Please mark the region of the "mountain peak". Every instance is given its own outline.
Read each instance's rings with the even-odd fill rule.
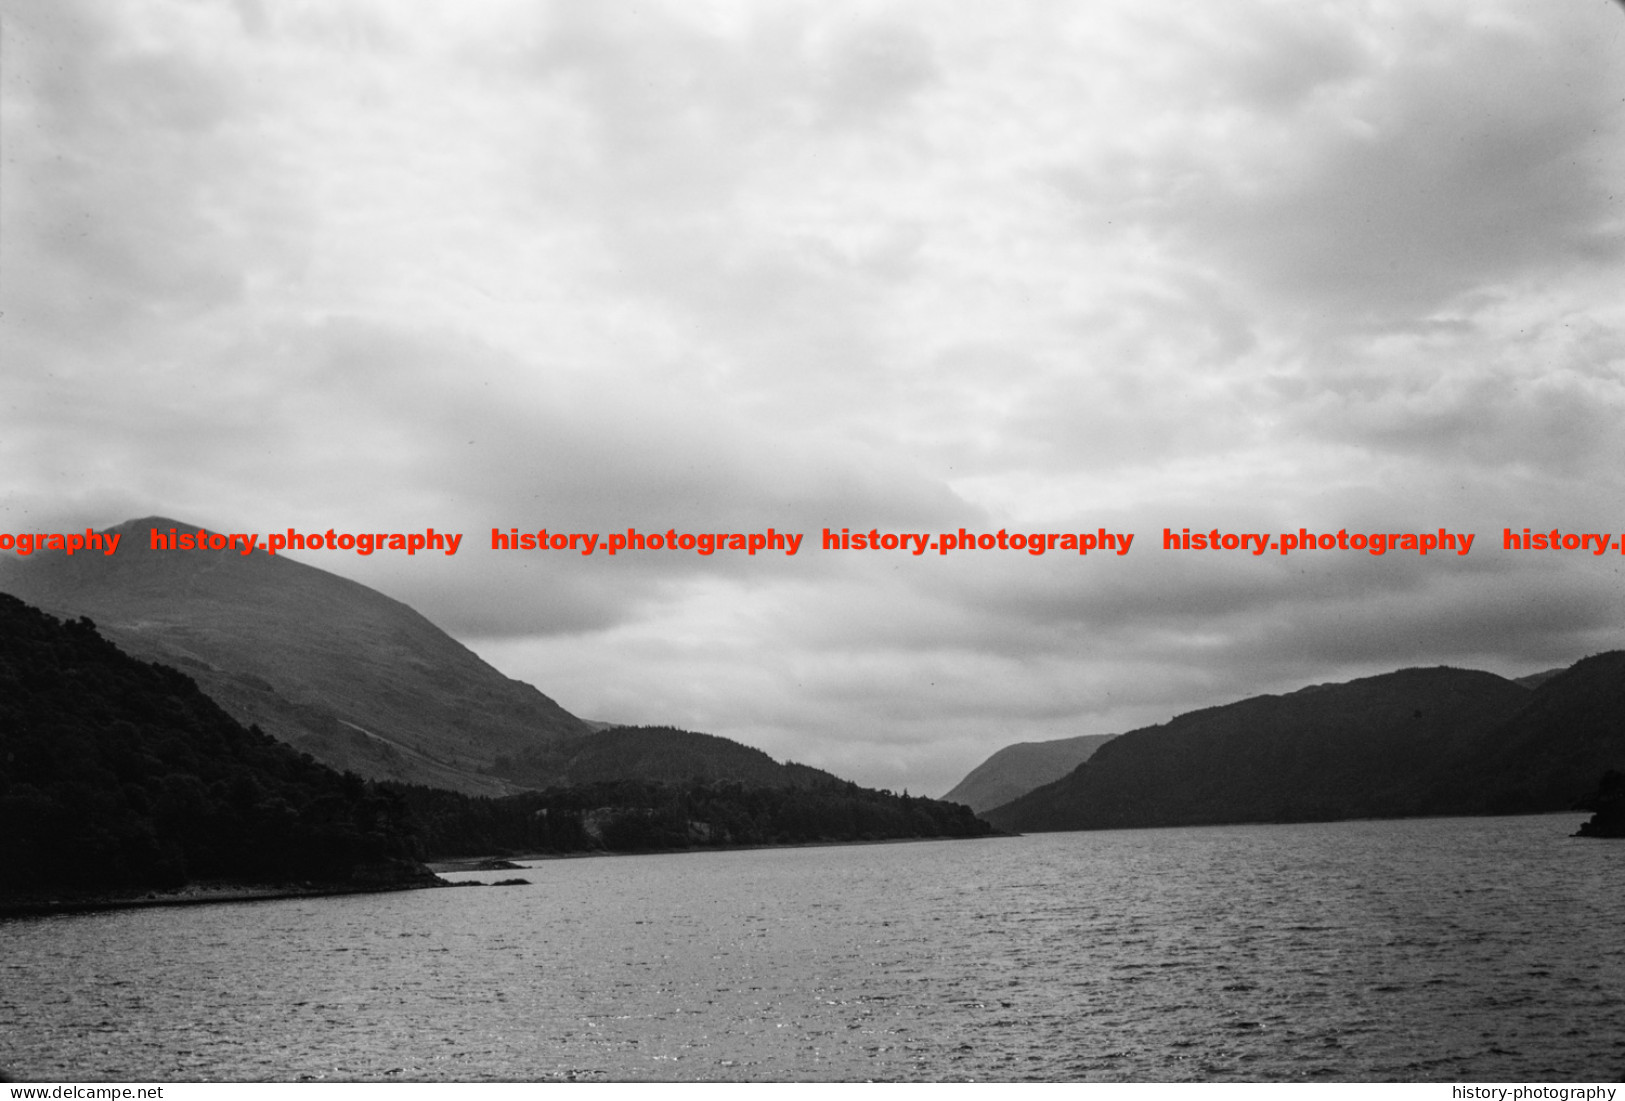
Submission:
[[[182,531],[196,531],[200,529],[215,530],[204,525],[177,520],[169,517],[154,515],[127,520],[103,530],[105,532],[115,532],[126,535],[140,532],[144,534],[148,529],[157,529],[166,533],[172,528]]]
[[[200,527],[157,515],[131,519],[104,530],[123,536],[116,555],[39,553],[4,564],[0,587],[60,617],[90,616],[104,635],[131,655],[180,667],[241,723],[255,725],[326,763],[375,779],[395,779],[481,794],[501,794],[513,787],[490,772],[497,761],[559,738],[583,735],[591,729],[535,688],[507,678],[408,606],[361,584],[298,561],[264,552],[160,550],[152,546],[148,531],[195,533]]]

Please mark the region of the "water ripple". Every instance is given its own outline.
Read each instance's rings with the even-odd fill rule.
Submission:
[[[1625,1064],[1625,952],[1616,933],[1625,846],[1571,840],[1574,816],[1073,833],[988,841],[539,862],[527,888],[432,892],[82,915],[0,923],[0,1066],[27,1080],[1290,1080],[1618,1079]]]

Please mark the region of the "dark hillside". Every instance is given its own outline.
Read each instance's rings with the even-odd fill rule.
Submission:
[[[420,875],[400,800],[353,775],[340,775],[255,730],[245,729],[200,692],[192,679],[172,669],[136,661],[99,636],[89,620],[65,623],[0,593],[0,900],[41,891],[109,892],[180,885],[189,881],[383,883]]]
[[[1318,685],[1285,696],[1263,696],[1179,716],[1165,724],[1127,733],[1100,747],[1089,761],[1067,776],[984,815],[998,827],[1017,831],[1330,820],[1434,813],[1417,787],[1417,778],[1431,775],[1446,761],[1470,759],[1482,750],[1483,739],[1531,699],[1530,691],[1493,674],[1441,667],[1405,670],[1342,684]]]
[[[1524,707],[1467,753],[1458,753],[1415,786],[1414,800],[1430,808],[1425,813],[1520,813],[1567,810],[1596,788],[1599,778],[1611,769],[1625,770],[1625,650],[1591,656],[1539,684]]]
[[[612,727],[586,736],[530,747],[514,757],[498,758],[493,771],[520,784],[540,788],[629,780],[678,783],[733,781],[749,786],[776,787],[809,787],[842,782],[834,775],[804,765],[776,762],[763,751],[723,737],[666,727]]]

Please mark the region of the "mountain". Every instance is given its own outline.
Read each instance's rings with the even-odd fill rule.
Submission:
[[[150,516],[108,528],[121,536],[116,554],[37,552],[2,564],[0,589],[66,618],[90,617],[103,635],[134,656],[179,667],[227,712],[331,766],[373,779],[399,780],[477,794],[503,794],[516,786],[489,773],[495,762],[552,741],[582,736],[592,728],[528,684],[507,678],[406,605],[350,580],[266,551],[153,550],[148,531],[197,531],[198,525]]]
[[[0,916],[73,905],[110,905],[188,885],[300,893],[444,886],[418,859],[517,852],[554,854],[984,836],[992,829],[962,805],[867,789],[807,766],[778,764],[762,752],[725,739],[666,728],[618,728],[566,742],[569,782],[495,798],[412,784],[369,782],[352,773],[339,773],[227,715],[182,671],[132,658],[100,636],[88,618],[65,624],[9,595],[0,593]]]
[[[998,750],[964,777],[955,787],[942,797],[945,801],[962,803],[979,813],[998,807],[1038,787],[1063,777],[1092,756],[1099,747],[1117,735],[1086,735],[1056,740],[1016,743]]]
[[[263,884],[305,881],[350,887],[414,886],[436,882],[414,859],[417,843],[400,797],[322,766],[257,731],[245,729],[201,693],[191,679],[172,669],[134,660],[100,637],[86,620],[65,624],[5,594],[0,596],[0,909],[63,892],[96,896],[178,886],[194,880]]]
[[[1607,770],[1625,770],[1625,651],[1612,651],[1586,658],[1539,685],[1519,712],[1490,732],[1468,752],[1459,752],[1414,785],[1412,799],[1429,807],[1424,813],[1527,813],[1570,809],[1595,789]]]
[[[494,769],[508,778],[536,789],[626,780],[677,783],[731,781],[753,786],[777,788],[805,788],[846,783],[832,774],[796,763],[779,764],[763,751],[723,737],[665,727],[612,727],[585,736],[529,747],[513,757],[498,758]]]
[[[1494,674],[1441,667],[1405,670],[1342,684],[1318,685],[1283,696],[1266,695],[1178,716],[1164,724],[1126,733],[1103,746],[1073,773],[983,815],[998,828],[1024,831],[1328,820],[1455,812],[1483,794],[1458,791],[1451,772],[1511,746],[1510,735],[1491,741],[1524,708],[1568,678],[1557,677],[1533,692]],[[1524,806],[1546,808],[1544,788]],[[1600,768],[1586,778],[1593,786]]]
[[[1542,684],[1566,671],[1567,666],[1554,668],[1515,678],[1511,678],[1516,683],[1524,687],[1532,689],[1537,688]]]

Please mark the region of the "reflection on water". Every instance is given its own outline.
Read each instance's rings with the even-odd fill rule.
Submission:
[[[22,1080],[684,1080],[1547,1080],[1625,1077],[1625,937],[1619,936],[1625,845],[1570,839],[1580,815],[1049,834],[1016,839],[546,861],[525,872],[447,877],[492,879],[522,873],[534,885],[108,913],[0,923],[0,1065]]]

